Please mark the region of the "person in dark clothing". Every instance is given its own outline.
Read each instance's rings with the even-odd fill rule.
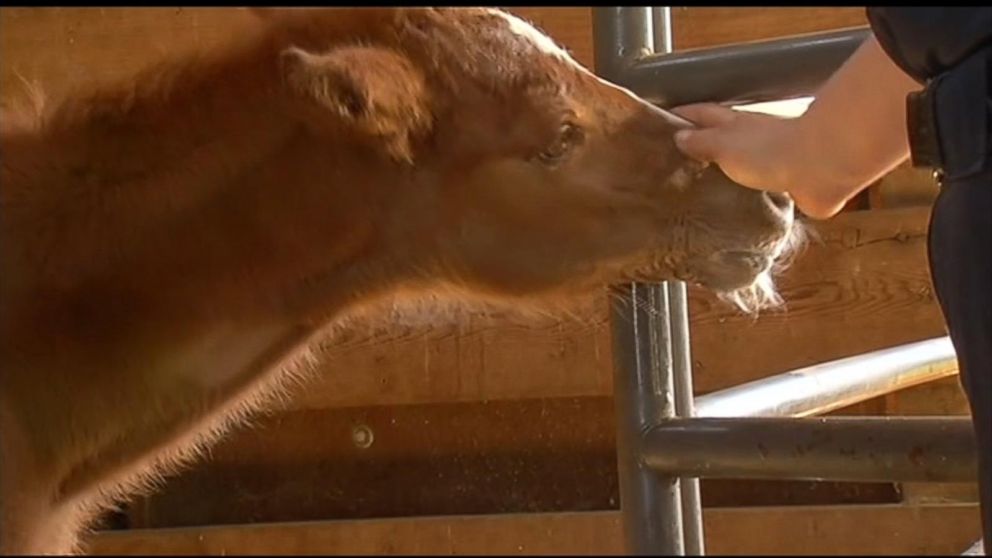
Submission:
[[[811,217],[825,220],[842,209],[846,201],[908,158],[917,166],[932,168],[941,188],[932,211],[928,242],[931,277],[958,359],[962,385],[969,399],[979,455],[979,489],[985,550],[992,548],[992,162],[992,7],[944,8],[922,7],[883,7],[866,9],[873,34],[821,88],[806,113],[794,120],[738,111],[715,104],[695,104],[673,110],[697,124],[698,128],[677,133],[676,144],[689,156],[716,163],[732,178],[748,187],[790,193],[799,209]]]

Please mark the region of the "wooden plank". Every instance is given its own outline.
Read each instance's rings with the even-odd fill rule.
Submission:
[[[925,169],[913,168],[908,162],[899,166],[870,187],[869,193],[871,202],[871,208],[892,208],[922,206],[931,206],[935,200],[939,191],[939,187],[929,171]]]
[[[672,13],[673,45],[676,50],[682,50],[769,39],[793,35],[827,31],[836,29],[867,25],[864,8],[856,7],[837,8],[813,7],[762,7],[758,8],[714,7],[674,7]]]
[[[943,415],[954,416],[967,416],[970,412],[968,403],[958,377],[954,376],[895,392],[896,398],[889,408],[893,414],[908,416]]]
[[[5,8],[0,11],[0,48],[4,62],[0,69],[0,89],[3,97],[14,94],[20,86],[19,74],[29,81],[37,81],[50,99],[58,99],[71,90],[116,79],[133,73],[173,53],[177,54],[197,48],[209,48],[230,39],[248,24],[250,16],[242,11],[226,8],[143,7],[139,8]]]
[[[91,537],[91,553],[98,555],[181,555],[264,554],[279,555],[316,554],[519,555],[615,555],[623,553],[619,512],[587,512],[555,514],[525,514],[269,524],[174,529],[103,532]],[[716,555],[947,555],[959,553],[979,537],[978,506],[963,505],[905,506],[896,505],[862,506],[795,507],[724,509],[703,509],[707,552]]]
[[[253,428],[236,432],[211,449],[209,458],[185,473],[169,480],[157,494],[134,501],[130,515],[132,527],[165,527],[236,523],[407,516],[616,509],[618,500],[614,405],[611,397],[361,408],[297,411],[259,419]],[[719,481],[703,480],[702,493],[704,506],[722,506],[899,502],[899,495],[891,483],[846,483]]]
[[[786,311],[768,313],[755,320],[735,315],[696,289],[691,298],[694,372],[699,391],[709,391],[802,366],[945,334],[942,318],[931,287],[926,260],[926,230],[929,212],[925,207],[893,210],[850,212],[814,226],[820,240],[812,245],[781,278],[781,293],[787,304]]]
[[[970,412],[969,406],[958,377],[956,376],[902,390],[890,396],[887,409],[890,414],[905,416],[947,415],[952,416],[968,416]],[[978,502],[977,483],[901,483],[900,488],[905,502],[920,503]]]

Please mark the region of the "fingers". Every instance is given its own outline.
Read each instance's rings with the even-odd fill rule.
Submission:
[[[730,124],[736,120],[738,113],[729,108],[713,103],[699,103],[681,106],[671,110],[675,113],[693,122],[698,128],[678,131],[674,137],[677,147],[687,155],[700,161],[711,162],[717,160],[721,151],[723,136],[719,128]]]
[[[675,133],[674,140],[677,147],[688,156],[695,159],[706,162],[712,162],[718,159],[721,152],[722,136],[710,130],[693,130],[685,129]]]
[[[698,103],[681,106],[670,110],[680,116],[689,120],[701,128],[715,127],[727,125],[734,121],[739,114],[738,112],[726,107],[713,103]]]

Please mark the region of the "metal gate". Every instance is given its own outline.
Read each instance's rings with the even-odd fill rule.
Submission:
[[[942,417],[809,417],[904,388],[954,374],[954,350],[947,336],[891,348],[780,374],[693,399],[686,289],[685,283],[633,284],[614,287],[620,294],[611,307],[621,507],[626,548],[630,554],[704,555],[699,477],[854,481],[975,481],[977,464],[970,419]],[[670,7],[603,7],[594,9],[595,65],[600,76],[629,89],[652,102],[667,106],[704,101],[759,102],[809,95],[835,71],[870,34],[866,28],[672,54]]]

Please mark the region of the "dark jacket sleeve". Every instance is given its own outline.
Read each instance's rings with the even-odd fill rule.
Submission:
[[[881,46],[898,65],[911,76],[922,82],[951,68],[992,40],[992,7],[867,7],[867,17]]]

